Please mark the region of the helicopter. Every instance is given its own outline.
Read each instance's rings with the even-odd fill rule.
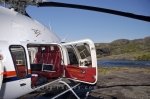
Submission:
[[[61,79],[64,78],[70,80],[74,82],[84,83],[92,85],[96,84],[98,76],[97,67],[96,49],[93,40],[87,39],[65,43],[61,41],[59,37],[46,27],[34,19],[29,16],[25,9],[29,5],[40,7],[63,7],[80,9],[101,12],[113,14],[123,16],[140,20],[150,22],[150,16],[135,15],[135,14],[108,9],[83,5],[71,4],[56,2],[50,2],[43,0],[0,0],[0,3],[5,5],[6,7],[0,6],[0,23],[1,21],[0,28],[0,98],[8,99],[11,98],[17,98],[24,95],[49,85],[53,85],[54,83],[59,82],[64,84],[68,86],[74,95],[79,99],[78,95],[74,92],[68,84]],[[55,98],[59,96],[58,94]]]

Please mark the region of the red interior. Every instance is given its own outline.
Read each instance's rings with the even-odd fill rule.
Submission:
[[[50,46],[46,46],[44,51],[43,52],[41,47],[38,47],[38,52],[36,54],[36,60],[34,65],[37,65],[35,66],[40,68],[36,69],[32,69],[32,63],[31,66],[31,72],[32,74],[36,74],[39,76],[34,76],[31,78],[32,82],[32,85],[34,86],[38,85],[35,83],[38,82],[38,78],[43,77],[48,78],[46,79],[50,80],[61,77],[63,74],[65,68],[65,77],[68,78],[69,78],[81,81],[93,83],[95,82],[96,78],[95,79],[96,73],[96,68],[89,65],[90,66],[85,67],[81,67],[73,65],[69,65],[65,66],[61,65],[61,60],[62,58],[60,48],[57,46],[51,45],[54,47],[52,50]],[[42,71],[42,64],[53,64],[54,68],[53,70],[49,72],[50,71]]]
[[[17,70],[18,74],[17,72],[18,76],[18,77],[22,78],[26,76],[26,70],[24,69],[26,69],[25,65],[17,65]]]
[[[46,46],[44,51],[41,50],[41,47],[38,48],[38,51],[35,58],[36,58],[36,64],[41,64],[42,67],[42,64],[53,64],[54,68],[52,71],[48,71],[47,73],[47,71],[37,70],[31,70],[32,72],[32,74],[38,74],[38,77],[46,77],[48,79],[54,78],[58,78],[58,77],[62,76],[63,72],[63,66],[61,64],[61,54],[60,50],[58,46],[52,46],[54,47],[53,51],[50,47],[51,46]],[[32,82],[33,83],[36,81],[35,78],[35,77],[31,79],[33,79]]]

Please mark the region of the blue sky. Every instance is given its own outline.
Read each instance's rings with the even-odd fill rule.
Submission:
[[[60,8],[51,7],[49,8],[40,8],[28,6],[27,11],[31,17],[35,18],[37,20],[43,24],[49,27],[50,26],[53,32],[54,32],[63,40],[67,41],[78,40],[86,38],[90,38],[91,39],[95,42],[110,42],[117,39],[134,39],[143,38],[147,36],[150,36],[150,22],[147,22],[128,18],[109,14],[96,12],[81,10],[76,9]],[[150,0],[50,0],[53,1],[57,1],[69,3],[81,4],[94,6],[113,9],[127,12],[131,12],[137,14],[145,15],[150,16]]]

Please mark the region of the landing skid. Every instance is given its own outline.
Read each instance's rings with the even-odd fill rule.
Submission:
[[[38,89],[35,91],[29,94],[23,96],[17,99],[24,99],[29,98],[40,99],[44,98],[45,99],[60,99],[65,96],[65,97],[69,99],[69,98],[72,99],[72,98],[69,97],[74,97],[73,99],[81,99],[81,95],[80,97],[81,92],[79,95],[79,91],[82,90],[81,85],[82,87],[82,83],[76,82],[73,81],[65,78],[61,78],[59,79],[48,84],[48,82],[45,87],[40,86],[38,86],[42,88]],[[88,93],[88,91],[85,92]],[[79,89],[78,91],[76,90]]]
[[[68,89],[57,95],[52,98],[52,99],[56,99],[57,98],[70,91],[72,92],[77,99],[81,99],[80,98],[75,92],[73,89],[80,85],[80,83],[78,83],[72,87],[67,83],[66,82],[61,80],[61,81],[58,82],[65,85],[69,88]]]
[[[64,78],[66,79],[61,79],[55,83],[57,85],[54,85],[54,89],[53,87],[49,93],[48,91],[49,89],[49,87],[47,91],[44,92],[48,92],[48,94],[47,93],[44,95],[50,96],[51,99],[61,99],[65,97],[65,99],[73,99],[71,98],[76,99],[74,98],[79,99],[83,98],[86,99],[88,96],[90,91],[94,89],[95,89],[95,85],[90,85],[77,82],[73,81],[69,79]],[[53,95],[53,96],[49,94],[51,94],[56,92],[57,94],[54,95],[54,94]],[[57,89],[57,92],[56,91]]]

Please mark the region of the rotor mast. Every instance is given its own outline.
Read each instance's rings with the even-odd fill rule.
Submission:
[[[46,0],[0,0],[0,4],[1,3],[5,5],[7,6],[5,7],[12,8],[13,8],[18,12],[25,15],[26,13],[26,7],[29,5],[37,5],[37,3],[41,3]]]

